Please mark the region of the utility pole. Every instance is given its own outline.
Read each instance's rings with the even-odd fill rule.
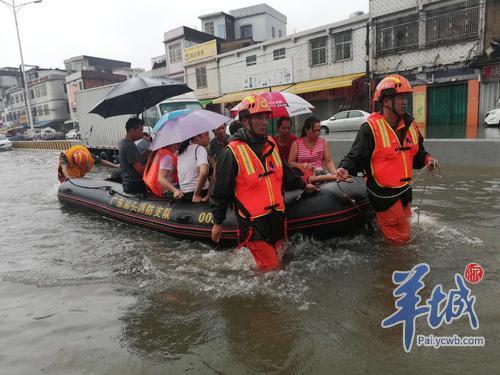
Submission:
[[[18,10],[19,10],[24,6],[33,3],[39,3],[43,1],[41,0],[31,1],[16,5],[14,0],[12,0],[12,5],[3,0],[0,0],[0,2],[9,7],[13,13],[15,22],[19,50],[21,61],[21,73],[23,84],[23,89],[29,126],[32,132],[34,133],[33,119],[31,110],[31,106],[30,97],[28,89],[28,83],[26,78],[24,61],[19,30],[17,15]]]

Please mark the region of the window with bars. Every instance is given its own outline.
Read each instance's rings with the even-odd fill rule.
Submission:
[[[256,65],[257,61],[257,57],[256,55],[246,56],[246,66],[249,66]]]
[[[205,26],[205,32],[209,34],[214,35],[214,23],[213,21],[211,22],[206,22],[204,26]]]
[[[279,48],[281,49],[277,49],[273,50],[273,59],[276,60],[284,59],[286,56],[286,52],[285,48]]]
[[[204,66],[202,67],[200,67],[196,68],[196,80],[197,88],[206,88],[207,86],[207,76],[206,67]]]
[[[244,25],[240,26],[240,37],[243,38],[252,38],[253,36],[252,24],[249,25]]]
[[[479,0],[469,0],[426,11],[426,46],[434,46],[446,43],[461,41],[469,39],[473,39],[478,37],[479,23]]]
[[[177,44],[170,45],[169,48],[169,60],[171,64],[177,63],[182,61],[182,55],[181,44],[179,43],[175,43]]]
[[[315,66],[319,65],[326,64],[327,60],[326,58],[327,54],[327,37],[315,38],[317,39],[310,40],[310,65]]]
[[[376,54],[380,55],[406,51],[413,49],[418,48],[418,40],[419,22],[418,15],[417,14],[385,22],[378,23],[376,27]]]
[[[350,59],[352,58],[352,30],[341,32],[341,33],[334,34],[334,45],[335,45],[334,49],[335,53],[334,60],[339,61]]]

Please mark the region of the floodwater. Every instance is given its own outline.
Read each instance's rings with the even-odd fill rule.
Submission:
[[[422,201],[423,182],[416,186],[413,203],[421,213],[413,216],[414,241],[400,248],[385,245],[377,233],[321,242],[299,237],[294,237],[289,245],[289,258],[281,271],[264,274],[255,271],[251,258],[245,250],[216,252],[209,245],[178,240],[90,213],[72,210],[61,205],[56,196],[58,184],[55,173],[56,152],[16,150],[0,154],[0,373],[5,374],[242,374],[265,373],[303,374],[362,373],[497,373],[499,368],[500,304],[500,170],[443,166],[441,180],[429,179]],[[427,299],[434,285],[441,283],[445,291],[454,286],[454,274],[463,272],[467,263],[476,262],[484,267],[485,277],[479,284],[468,284],[477,300],[475,308],[480,328],[472,331],[466,316],[433,331],[422,317],[417,320],[417,334],[441,336],[484,336],[485,347],[450,347],[436,349],[414,345],[410,353],[403,351],[401,325],[386,329],[381,328],[381,321],[395,311],[391,273],[396,270],[409,270],[422,261],[430,266],[422,296]],[[97,168],[96,175],[105,176],[108,171]]]

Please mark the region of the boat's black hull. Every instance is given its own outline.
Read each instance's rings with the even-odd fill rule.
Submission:
[[[204,241],[210,241],[212,217],[208,203],[193,204],[189,202],[172,201],[150,197],[140,198],[124,193],[121,184],[105,180],[78,178],[62,183],[58,192],[58,198],[62,202],[91,210],[115,219],[161,232],[184,239]],[[297,191],[286,193],[287,210],[286,214],[288,234],[299,232],[319,238],[328,238],[358,231],[372,214],[365,190],[361,184],[353,184],[341,183],[341,191],[335,182],[321,185],[321,192],[313,194],[301,194]],[[223,245],[234,245],[238,238],[238,231],[234,212],[230,210],[224,223],[224,230],[221,241]],[[356,201],[354,205],[346,196]]]

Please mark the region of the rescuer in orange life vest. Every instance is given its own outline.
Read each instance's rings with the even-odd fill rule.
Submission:
[[[283,188],[288,190],[303,189],[310,192],[319,190],[311,184],[306,185],[300,177],[295,175],[289,166],[282,160],[277,146],[271,137],[267,136],[267,121],[271,110],[266,100],[256,93],[246,98],[248,105],[239,112],[239,118],[244,127],[238,130],[232,137],[227,147],[217,160],[215,185],[211,197],[211,204],[214,224],[212,230],[212,240],[219,242],[223,229],[223,223],[228,207],[234,202],[240,232],[239,245],[248,247],[259,269],[265,271],[276,269],[280,266],[279,250],[285,237]]]
[[[86,147],[81,145],[76,145],[63,152],[61,152],[57,166],[58,179],[62,184],[66,179],[83,177],[93,169],[94,164],[101,164],[113,168],[118,168],[118,165],[92,155]]]
[[[397,244],[404,244],[410,240],[410,224],[412,192],[411,185],[412,169],[419,169],[426,167],[432,170],[437,163],[425,150],[423,144],[423,138],[414,122],[412,117],[407,111],[407,96],[413,92],[407,79],[399,75],[388,75],[377,85],[373,100],[381,104],[381,110],[370,115],[367,124],[362,125],[349,152],[340,163],[337,172],[337,181],[350,180],[348,175],[354,175],[363,170],[367,176],[368,195],[375,211],[379,227],[384,237],[390,242]]]

